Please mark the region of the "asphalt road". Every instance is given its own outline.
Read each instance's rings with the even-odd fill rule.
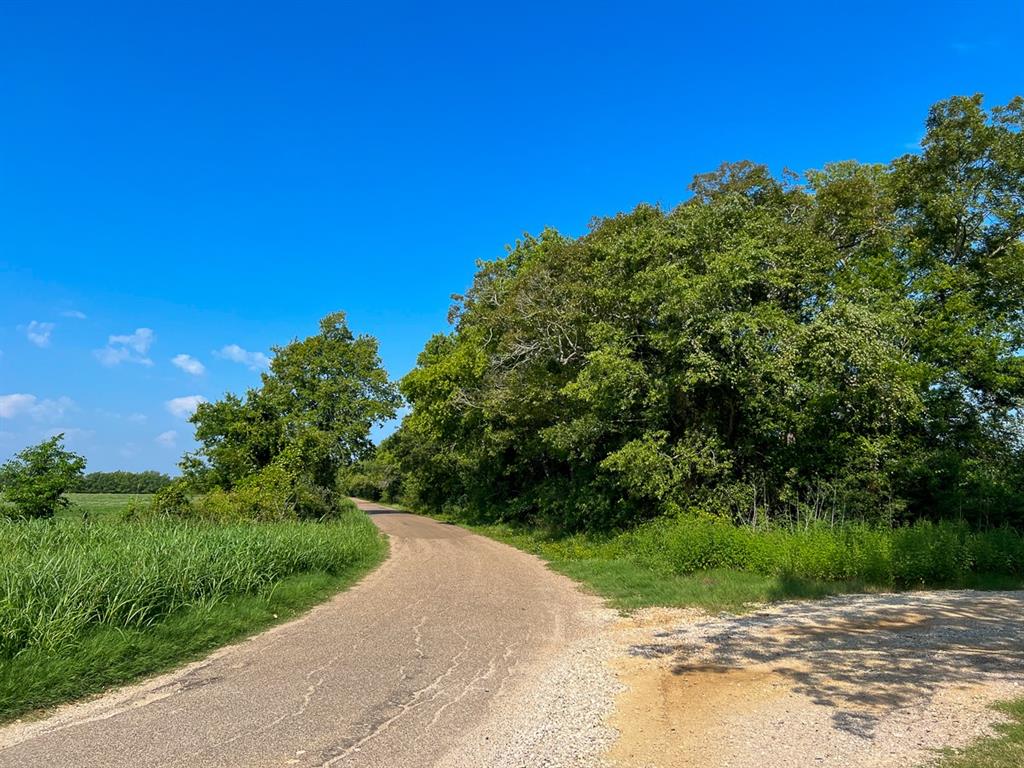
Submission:
[[[0,727],[0,768],[165,768],[181,766],[256,768],[263,766],[381,766],[407,768],[457,763],[464,744],[534,684],[546,658],[590,630],[584,617],[595,603],[531,556],[452,526],[365,503],[361,504],[391,540],[391,558],[359,584],[300,618],[230,647],[175,672],[57,711],[46,719]]]

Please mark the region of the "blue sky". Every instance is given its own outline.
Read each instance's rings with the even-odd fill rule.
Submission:
[[[643,201],[673,205],[684,199],[690,178],[727,160],[750,159],[802,171],[835,160],[885,161],[914,148],[929,104],[952,94],[984,92],[991,103],[1003,103],[1022,89],[1021,2],[801,4],[724,3],[509,4],[175,3],[57,3],[8,1],[0,8],[0,459],[60,429],[93,469],[172,469],[190,442],[189,404],[253,385],[270,346],[313,333],[319,316],[344,308],[355,331],[377,335],[386,367],[395,378],[410,370],[425,339],[445,328],[449,296],[469,285],[476,260],[495,258],[521,233],[549,226],[580,235],[593,215],[611,215]]]

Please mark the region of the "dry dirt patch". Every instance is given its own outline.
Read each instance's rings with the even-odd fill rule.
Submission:
[[[711,617],[692,611],[642,611],[619,626],[629,652],[615,664],[620,681],[627,686],[609,723],[622,734],[607,756],[617,765],[633,768],[831,766],[907,766],[927,761],[943,746],[960,746],[987,733],[998,716],[988,707],[993,701],[1024,696],[1024,592],[981,593],[963,591],[848,596],[816,602],[782,604],[744,615]]]

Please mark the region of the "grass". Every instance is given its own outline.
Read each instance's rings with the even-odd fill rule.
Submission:
[[[502,524],[466,525],[469,529],[536,555],[547,561],[552,569],[577,581],[604,598],[614,607],[626,611],[655,606],[697,607],[710,611],[739,611],[749,604],[791,599],[821,598],[829,595],[867,590],[863,583],[826,581],[766,575],[727,568],[706,569],[686,574],[667,573],[620,554],[612,554],[609,539],[579,535],[564,539],[525,529]]]
[[[243,523],[228,525],[158,521],[96,525],[73,519],[0,523],[0,721],[95,692],[137,677],[158,672],[296,614],[355,581],[383,558],[387,545],[365,514],[350,514],[335,522]]]
[[[1010,529],[974,534],[960,526],[923,524],[901,529],[883,529],[853,525],[842,528],[777,529],[756,531],[717,521],[682,519],[656,521],[616,535],[589,534],[557,535],[535,529],[505,524],[469,524],[468,528],[544,558],[556,570],[582,583],[620,609],[629,610],[651,606],[693,606],[712,611],[742,609],[743,605],[791,599],[819,598],[836,594],[930,587],[953,587],[987,589],[1018,589],[1024,587],[1024,537]]]
[[[979,741],[963,750],[950,751],[935,764],[935,768],[1020,768],[1024,763],[1024,698],[996,706],[1000,710],[1010,718],[1009,722],[995,726],[999,735]]]
[[[67,495],[72,505],[60,513],[57,517],[71,517],[78,518],[87,517],[91,520],[107,520],[116,518],[128,510],[133,503],[145,503],[152,498],[152,494],[81,493],[72,493]]]

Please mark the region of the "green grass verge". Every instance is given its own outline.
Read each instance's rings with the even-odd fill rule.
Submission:
[[[948,587],[984,589],[1024,589],[1024,578],[1016,574],[956,570],[971,547],[999,563],[1006,562],[1008,569],[1020,569],[1020,536],[1009,532],[1004,542],[996,532],[960,539],[956,531],[940,527],[912,529],[909,536],[862,528],[832,533],[828,530],[751,532],[722,524],[684,521],[660,522],[616,535],[580,534],[561,536],[509,524],[468,524],[458,519],[439,517],[539,556],[549,562],[552,569],[571,577],[607,599],[612,606],[624,610],[655,606],[692,606],[711,611],[742,610],[746,605],[794,599],[813,599],[845,593],[890,591],[901,588]]]
[[[1024,698],[1014,701],[1001,704],[995,707],[1009,716],[1010,721],[996,726],[998,735],[980,741],[962,750],[950,751],[934,765],[934,768],[1019,768],[1024,765]]]
[[[280,523],[231,525],[152,523],[82,524],[74,520],[0,524],[0,722],[32,711],[99,692],[111,686],[165,670],[199,657],[212,649],[291,618],[356,581],[384,559],[387,543],[365,515],[353,514],[331,523]]]
[[[547,561],[552,569],[581,583],[591,591],[605,598],[611,606],[626,611],[653,606],[696,607],[710,611],[739,611],[751,604],[793,599],[821,598],[830,595],[868,590],[865,584],[857,582],[833,582],[772,576],[724,568],[705,570],[689,574],[667,573],[626,558],[600,555],[607,538],[575,535],[572,547],[566,547],[566,540],[507,525],[472,525],[459,523],[470,530],[534,554]]]

